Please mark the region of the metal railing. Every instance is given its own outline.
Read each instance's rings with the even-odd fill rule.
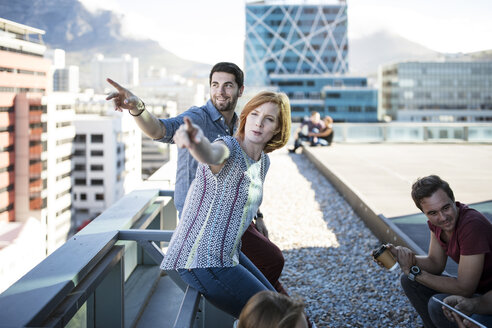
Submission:
[[[334,123],[334,142],[392,142],[396,143],[401,142],[412,143],[455,142],[492,143],[492,123],[468,123],[464,124],[458,123],[413,123],[394,122],[390,123]]]
[[[135,327],[163,272],[158,268],[164,256],[161,250],[164,242],[169,242],[177,222],[177,215],[173,200],[173,191],[164,191],[156,189],[133,190],[95,219],[87,226],[0,295],[0,326],[5,325],[15,327],[27,326],[88,327]],[[200,327],[221,325],[211,325],[209,320],[230,323],[231,317],[216,309],[209,311],[208,321],[202,320],[193,325],[199,311],[202,316],[206,308],[212,308],[199,293],[182,282],[176,271],[165,273],[184,293],[180,308],[175,318],[157,318],[169,322],[174,322],[174,327]],[[137,284],[139,288],[126,288]]]

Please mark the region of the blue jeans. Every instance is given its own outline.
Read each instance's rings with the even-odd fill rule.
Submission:
[[[442,310],[442,305],[437,302],[433,301],[431,297],[434,296],[439,299],[442,300],[450,294],[444,294],[429,288],[417,282],[409,280],[407,276],[404,273],[401,277],[401,283],[406,295],[422,319],[425,328],[431,328],[435,327],[442,328],[453,328],[458,327],[455,323],[448,320],[445,316]],[[472,318],[487,325],[492,323],[491,316],[479,315],[473,314]],[[479,296],[477,294],[473,296]]]
[[[448,321],[444,315],[442,310],[442,306],[431,298],[428,305],[429,313],[432,320],[436,327],[458,327],[458,325],[452,322]],[[472,314],[471,318],[481,323],[487,327],[492,327],[492,315],[486,315]],[[442,301],[445,298],[451,294],[436,294],[434,296]],[[474,294],[473,297],[477,297],[481,294]]]
[[[178,272],[183,280],[189,285],[197,290],[211,303],[220,309],[238,318],[242,309],[250,298],[258,292],[265,290],[270,290],[275,291],[274,288],[263,275],[241,251],[238,265],[233,267],[209,268],[197,268],[189,270],[185,269],[179,269]]]

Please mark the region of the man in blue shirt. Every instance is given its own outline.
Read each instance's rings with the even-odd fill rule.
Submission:
[[[182,123],[185,116],[189,117],[193,123],[201,127],[205,135],[211,142],[222,135],[233,135],[236,129],[237,115],[234,111],[239,97],[241,97],[244,89],[244,76],[242,70],[234,63],[222,62],[215,65],[212,69],[209,77],[210,89],[210,99],[203,107],[192,107],[174,118],[164,119],[159,119],[145,109],[145,105],[142,100],[129,91],[110,79],[106,80],[118,90],[108,95],[107,100],[113,100],[117,110],[127,109],[134,118],[137,124],[145,134],[157,141],[168,143],[173,143],[173,135]],[[287,294],[278,280],[284,265],[284,259],[281,250],[267,238],[268,232],[263,221],[263,217],[259,211],[256,220],[256,224],[252,223],[248,228],[242,238],[242,251],[258,268],[279,292]],[[174,200],[177,211],[181,213],[189,187],[194,178],[198,163],[185,148],[178,148],[178,159]]]

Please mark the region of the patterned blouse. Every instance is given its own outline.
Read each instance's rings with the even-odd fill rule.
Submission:
[[[225,164],[219,173],[213,174],[208,165],[200,163],[197,168],[196,176],[189,189],[180,221],[171,239],[168,250],[161,265],[163,270],[217,267],[230,267],[239,264],[239,253],[241,245],[241,238],[257,211],[262,201],[263,185],[266,173],[269,167],[269,157],[262,152],[260,160],[256,162],[243,151],[235,137],[225,136],[217,139],[223,141],[230,150],[230,154]]]

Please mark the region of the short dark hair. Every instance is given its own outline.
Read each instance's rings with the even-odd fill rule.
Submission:
[[[235,81],[240,89],[243,86],[244,82],[244,74],[243,72],[236,64],[228,62],[220,62],[216,64],[215,64],[212,69],[210,73],[209,80],[209,85],[211,85],[212,80],[212,76],[214,72],[224,72],[232,74],[235,76]]]
[[[454,203],[455,200],[454,195],[448,183],[436,175],[429,175],[429,176],[417,179],[412,186],[412,190],[411,194],[414,202],[417,207],[422,211],[421,202],[423,199],[432,196],[437,190],[442,189]]]

